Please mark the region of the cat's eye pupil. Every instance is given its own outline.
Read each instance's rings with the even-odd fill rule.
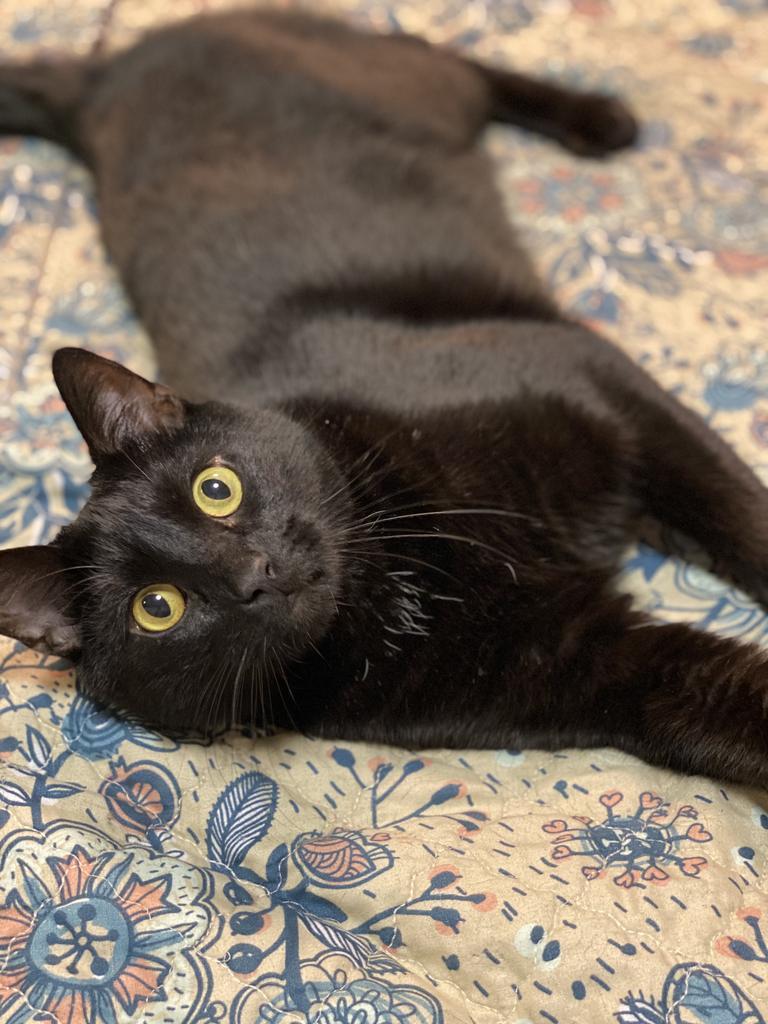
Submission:
[[[226,483],[219,479],[211,478],[204,481],[201,485],[201,491],[208,499],[219,501],[228,500],[231,496],[231,490]]]
[[[171,617],[171,608],[167,600],[159,593],[147,594],[141,601],[142,608],[151,616],[160,619]]]

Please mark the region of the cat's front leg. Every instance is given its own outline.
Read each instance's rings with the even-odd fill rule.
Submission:
[[[757,646],[703,632],[685,624],[661,624],[638,614],[629,614],[625,627],[588,658],[590,678],[581,683],[593,695],[585,700],[585,711],[594,729],[615,727],[619,744],[651,763],[744,784],[768,785],[768,653]]]

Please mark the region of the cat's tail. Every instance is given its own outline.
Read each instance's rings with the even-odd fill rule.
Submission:
[[[62,144],[79,156],[84,157],[78,127],[80,103],[87,87],[96,71],[96,65],[93,61],[62,58],[25,63],[0,65],[0,134],[34,135]]]
[[[555,139],[566,148],[579,155],[600,157],[633,144],[638,136],[638,123],[629,108],[619,99],[604,93],[579,91],[556,83],[469,60],[474,70],[481,75],[489,91],[489,119],[515,125]]]

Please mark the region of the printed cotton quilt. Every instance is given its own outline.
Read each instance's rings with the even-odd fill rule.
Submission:
[[[228,1024],[664,1024],[764,1024],[768,1019],[767,795],[656,770],[614,751],[409,752],[309,741],[293,734],[253,739],[232,733],[209,746],[176,744],[130,720],[105,713],[77,694],[69,667],[2,641],[0,650],[0,1021],[69,1024],[224,1022]],[[375,27],[400,27],[466,48],[485,58],[617,90],[629,98],[645,122],[641,147],[604,164],[574,159],[547,143],[501,127],[488,132],[504,195],[565,306],[605,332],[699,412],[768,480],[768,123],[767,0],[341,0],[338,8]],[[102,256],[89,176],[61,151],[41,141],[2,139],[0,151],[0,543],[43,542],[74,516],[87,490],[88,457],[52,383],[49,356],[58,345],[82,345],[151,374],[151,352]],[[114,46],[148,25],[212,5],[192,0],[1,0],[0,53],[14,59],[44,48]],[[746,597],[687,563],[639,546],[626,556],[626,585],[663,616],[763,641],[766,618]]]

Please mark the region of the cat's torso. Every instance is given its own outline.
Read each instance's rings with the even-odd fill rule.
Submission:
[[[229,14],[160,33],[126,54],[96,78],[79,118],[99,187],[100,212],[106,243],[156,344],[162,377],[192,399],[225,397],[256,401],[326,386],[369,398],[360,380],[375,373],[378,400],[401,397],[415,379],[428,375],[437,387],[427,393],[421,381],[409,394],[409,403],[445,401],[440,385],[476,376],[479,397],[490,377],[488,396],[499,397],[498,377],[480,342],[472,354],[457,355],[461,372],[445,374],[441,352],[456,344],[456,331],[441,330],[454,322],[510,315],[552,319],[555,307],[538,282],[506,219],[487,157],[473,146],[488,115],[488,99],[477,76],[452,54],[435,51],[412,39],[360,35],[336,24],[282,14]],[[465,330],[460,342],[479,333]],[[476,361],[479,373],[465,372]]]
[[[497,192],[491,162],[475,145],[488,116],[489,96],[468,66],[415,40],[361,36],[335,24],[251,13],[228,15],[160,34],[123,57],[91,94],[81,115],[97,180],[104,237],[157,348],[162,378],[187,397],[253,406],[277,402],[309,409],[304,419],[332,449],[339,423],[341,459],[352,438],[398,468],[394,482],[372,484],[364,510],[377,529],[359,532],[349,550],[351,608],[314,652],[288,670],[292,700],[271,702],[271,719],[312,731],[426,744],[444,740],[447,718],[455,743],[508,743],[510,714],[530,731],[544,727],[549,705],[541,700],[576,606],[590,620],[637,507],[617,467],[633,446],[632,432],[618,427],[608,382],[629,364],[618,351],[559,315],[520,247]],[[603,740],[571,713],[569,740]],[[356,562],[369,572],[362,593],[355,584]],[[435,693],[444,703],[444,714],[434,716]],[[430,514],[409,519],[414,506]]]
[[[413,747],[440,745],[448,733],[456,745],[500,746],[525,735],[551,736],[554,717],[560,722],[562,743],[595,745],[623,726],[620,708],[596,730],[589,690],[578,683],[585,653],[578,642],[629,601],[624,595],[609,597],[615,564],[641,511],[624,468],[635,444],[631,433],[553,395],[522,395],[517,402],[490,402],[424,413],[387,415],[348,405],[300,403],[291,411],[314,429],[332,452],[371,452],[361,490],[352,487],[361,510],[346,550],[348,588],[341,596],[345,611],[313,653],[289,670],[285,705],[274,699],[274,717],[280,724],[320,734],[402,742]],[[570,679],[568,690],[552,687],[553,671]],[[356,479],[354,461],[347,475]],[[519,732],[509,734],[512,719]]]
[[[83,511],[50,545],[0,552],[0,630],[38,649],[79,658],[79,683],[91,696],[120,704],[172,728],[264,721],[329,735],[416,746],[616,745],[656,763],[743,781],[766,780],[766,661],[759,649],[641,614],[616,588],[621,550],[646,514],[690,535],[736,583],[768,603],[768,493],[720,438],[607,341],[564,317],[539,282],[507,221],[488,160],[475,144],[491,119],[533,129],[581,155],[604,156],[634,141],[637,123],[620,101],[480,64],[409,38],[373,36],[301,13],[245,11],[193,20],[161,31],[114,58],[0,66],[0,131],[33,133],[66,144],[94,170],[106,246],[157,348],[162,386],[78,348],[56,352],[53,376],[96,462],[92,494]]]

